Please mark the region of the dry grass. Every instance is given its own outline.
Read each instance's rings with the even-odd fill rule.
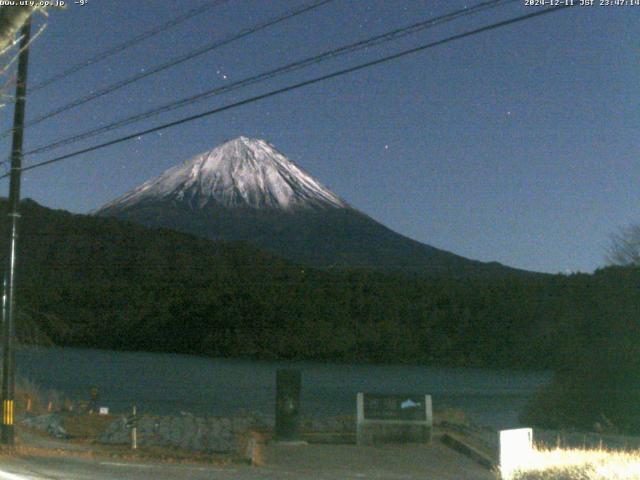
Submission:
[[[512,480],[640,480],[640,451],[624,452],[601,450],[560,449],[548,450],[543,450],[539,449],[534,451],[531,457],[527,459],[526,467],[521,467],[508,477]]]
[[[62,425],[69,435],[76,439],[94,439],[98,438],[111,422],[119,417],[112,415],[103,415],[84,413],[75,415],[64,415],[62,418]]]
[[[238,442],[236,454],[238,459],[251,465],[257,467],[264,466],[266,462],[264,454],[264,446],[269,437],[267,434],[255,431],[251,431],[243,435],[238,438]]]
[[[37,414],[41,414],[53,411],[57,411],[66,409],[68,402],[61,393],[51,390],[45,390],[31,381],[25,378],[18,378],[16,382],[15,400],[16,404],[16,414],[27,412]]]
[[[446,408],[441,410],[437,410],[433,412],[433,419],[435,426],[444,422],[461,425],[468,425],[469,423],[465,413],[462,410],[450,408]]]

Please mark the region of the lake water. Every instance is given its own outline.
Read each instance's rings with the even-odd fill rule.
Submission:
[[[109,406],[112,412],[126,412],[135,404],[142,413],[168,414],[186,411],[199,415],[228,415],[242,410],[273,414],[275,393],[275,371],[280,368],[299,368],[302,372],[302,393],[301,404],[303,415],[320,417],[336,415],[355,414],[355,400],[357,392],[400,393],[424,393],[432,395],[434,410],[450,407],[461,409],[477,423],[497,428],[519,427],[518,414],[536,389],[549,381],[550,374],[499,370],[392,365],[332,364],[313,362],[273,362],[206,358],[182,355],[122,352],[69,348],[22,348],[17,353],[18,375],[30,379],[45,388],[59,391],[76,400],[88,400],[90,387],[95,384],[99,388],[101,405]]]

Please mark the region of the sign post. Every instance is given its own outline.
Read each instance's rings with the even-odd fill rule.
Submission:
[[[131,434],[131,446],[133,450],[136,450],[138,445],[137,440],[137,425],[138,421],[137,416],[137,410],[135,405],[134,405],[132,410],[133,424]]]
[[[131,449],[136,450],[138,446],[138,437],[137,433],[138,433],[137,429],[139,420],[139,416],[137,414],[137,410],[134,404],[132,408],[132,412],[125,420],[125,427],[131,430]]]

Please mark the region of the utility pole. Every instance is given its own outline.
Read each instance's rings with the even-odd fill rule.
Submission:
[[[20,189],[24,122],[27,84],[28,52],[30,38],[31,22],[29,18],[22,28],[16,86],[16,93],[11,158],[10,185],[8,205],[8,214],[10,221],[9,251],[5,268],[4,289],[2,300],[3,341],[2,388],[2,419],[0,437],[0,443],[7,445],[14,445],[15,354],[13,344],[14,337],[15,289],[15,269],[17,249]]]

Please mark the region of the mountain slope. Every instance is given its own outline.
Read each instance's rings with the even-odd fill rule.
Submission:
[[[168,170],[99,209],[95,214],[129,220],[146,226],[170,228],[211,239],[228,241],[243,240],[299,263],[321,267],[367,267],[461,274],[512,270],[495,263],[487,264],[462,257],[404,237],[353,208],[291,162],[266,141],[240,137]]]

